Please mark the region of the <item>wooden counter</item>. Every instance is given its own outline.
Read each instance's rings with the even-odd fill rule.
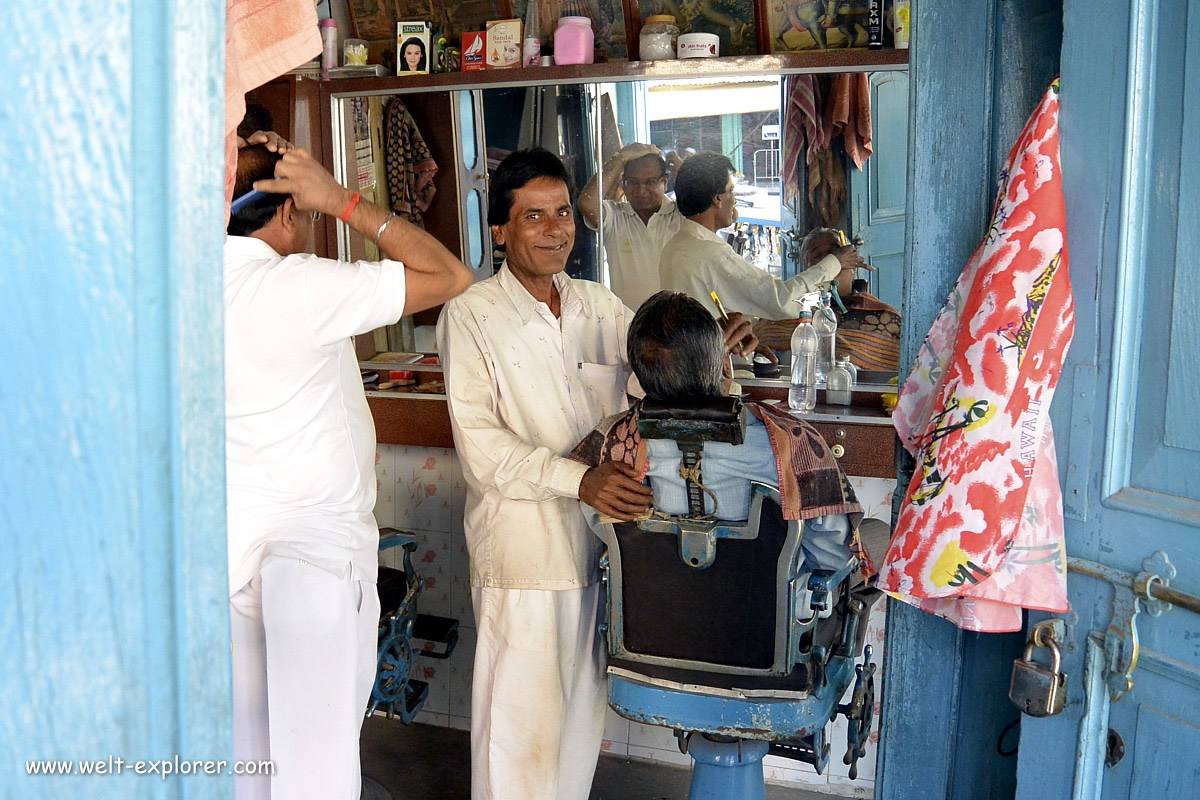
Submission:
[[[800,416],[815,428],[829,444],[849,475],[866,477],[895,478],[895,434],[889,416],[880,408],[878,391],[854,392],[852,398],[856,405],[848,406],[818,405],[814,411]],[[367,391],[367,399],[374,418],[378,443],[446,448],[454,448],[445,394],[426,394],[391,391]],[[753,400],[786,402],[787,386],[785,381],[749,381],[743,387]]]

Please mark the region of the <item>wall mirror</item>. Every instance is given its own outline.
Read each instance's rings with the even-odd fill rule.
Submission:
[[[725,153],[740,174],[735,188],[740,221],[725,234],[749,262],[784,279],[796,274],[799,237],[817,225],[842,229],[876,271],[862,274],[866,292],[895,309],[901,309],[906,186],[908,73],[899,69],[865,73],[700,75],[667,79],[510,86],[496,83],[474,88],[408,90],[388,80],[387,88],[339,92],[336,82],[329,91],[334,175],[378,203],[419,220],[482,278],[492,275],[503,259],[503,250],[494,250],[486,223],[488,170],[514,149],[540,145],[560,154],[580,189],[595,176],[600,165],[620,147],[631,142],[647,142],[682,155],[704,150]],[[359,341],[360,359],[373,363],[381,353],[428,353],[434,349],[435,312],[406,319]],[[572,277],[609,282],[602,234],[589,229],[577,212],[576,243],[567,267]],[[376,257],[373,246],[338,222],[336,251],[342,259]],[[869,130],[871,153],[859,171],[848,153],[864,141]],[[811,137],[824,141],[828,147],[808,149]]]

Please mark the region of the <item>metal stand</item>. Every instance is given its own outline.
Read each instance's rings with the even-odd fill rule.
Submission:
[[[718,741],[706,735],[693,734],[689,737],[688,752],[693,758],[693,768],[688,800],[765,800],[765,789],[762,761],[770,746],[766,741],[730,739],[723,737]]]

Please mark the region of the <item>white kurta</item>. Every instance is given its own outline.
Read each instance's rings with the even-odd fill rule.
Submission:
[[[701,302],[717,317],[719,312],[710,297],[710,292],[715,290],[728,311],[771,320],[796,318],[802,309],[798,301],[805,295],[829,284],[840,273],[841,265],[836,256],[828,255],[815,265],[786,281],[782,281],[746,262],[721,237],[694,221],[685,218],[678,233],[666,244],[660,264],[661,289],[685,293]]]
[[[587,800],[603,732],[605,689],[602,646],[596,631],[600,606],[598,575],[599,541],[588,529],[577,497],[585,466],[565,457],[599,420],[626,407],[626,333],[632,314],[616,296],[597,283],[554,276],[561,301],[560,319],[527,292],[505,264],[500,272],[447,304],[437,328],[456,447],[468,488],[465,517],[477,634],[472,693],[472,800]]]

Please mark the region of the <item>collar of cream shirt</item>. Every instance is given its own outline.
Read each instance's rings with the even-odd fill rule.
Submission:
[[[720,236],[706,227],[688,218],[684,218],[681,225],[680,232],[685,232],[697,238],[704,239],[728,245],[725,239]]]
[[[550,312],[546,304],[534,298],[515,276],[505,260],[497,276],[498,283],[511,300],[520,318],[522,324],[526,324],[539,309],[539,306]],[[553,282],[560,295],[560,320],[576,315],[582,307],[583,301],[575,290],[571,280],[563,271],[553,275]]]

